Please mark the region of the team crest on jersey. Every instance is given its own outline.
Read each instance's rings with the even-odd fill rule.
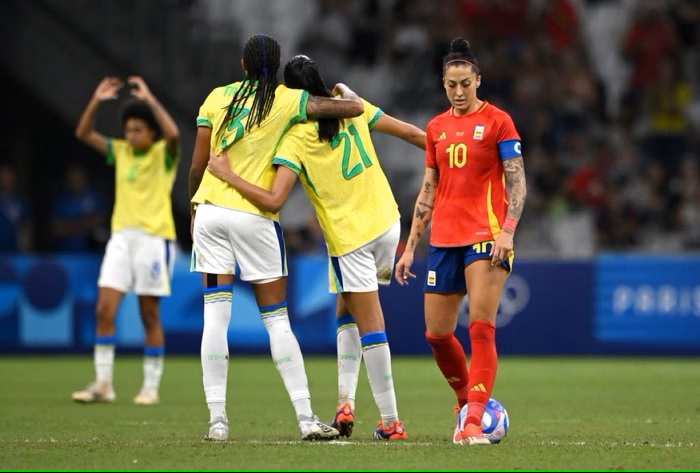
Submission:
[[[439,136],[437,141],[440,141],[446,139],[446,133],[443,131]]]
[[[483,138],[485,126],[483,125],[476,125],[474,129],[473,138],[473,139],[478,140],[482,140]]]

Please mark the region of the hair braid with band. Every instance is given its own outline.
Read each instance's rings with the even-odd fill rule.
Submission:
[[[276,88],[278,84],[277,75],[280,65],[280,47],[276,40],[269,36],[262,34],[249,37],[243,48],[243,61],[246,68],[246,78],[242,81],[241,86],[235,93],[227,109],[226,115],[217,133],[218,134],[234,120],[242,111],[249,97],[254,96],[253,101],[246,125],[246,130],[250,130],[254,124],[259,126],[270,112],[274,101]]]

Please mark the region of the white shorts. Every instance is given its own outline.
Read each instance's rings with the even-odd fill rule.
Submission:
[[[150,234],[140,229],[132,228],[124,228],[113,233],[109,239],[101,266],[98,282],[98,287],[108,287],[126,293],[132,290],[138,295],[161,296],[169,296],[171,292],[171,282],[175,258],[175,248],[174,241]]]
[[[392,279],[396,252],[400,237],[400,221],[397,221],[392,227],[376,239],[345,255],[329,257],[329,289],[331,293],[346,292],[370,292],[378,290],[378,285],[389,285]]]
[[[282,230],[279,222],[262,216],[208,204],[201,204],[197,207],[193,230],[193,244],[190,270],[203,273],[216,274],[236,274],[236,265],[240,269],[240,280],[253,281],[276,279],[287,275],[286,255]]]

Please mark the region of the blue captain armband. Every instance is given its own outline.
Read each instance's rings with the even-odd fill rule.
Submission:
[[[521,141],[518,139],[507,139],[509,140],[504,140],[498,143],[498,148],[500,159],[503,160],[512,158],[522,156],[521,149]]]

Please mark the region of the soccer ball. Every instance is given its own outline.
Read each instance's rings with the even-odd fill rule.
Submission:
[[[505,436],[509,427],[509,419],[508,414],[504,406],[494,398],[490,398],[486,406],[482,419],[481,424],[483,435],[486,438],[492,443],[499,443]],[[466,403],[462,408],[459,417],[461,419],[467,416],[468,405]]]
[[[493,398],[490,398],[488,402],[482,418],[482,431],[485,437],[489,439],[493,443],[499,443],[505,436],[509,427],[509,419],[508,414],[505,408],[500,402]]]

